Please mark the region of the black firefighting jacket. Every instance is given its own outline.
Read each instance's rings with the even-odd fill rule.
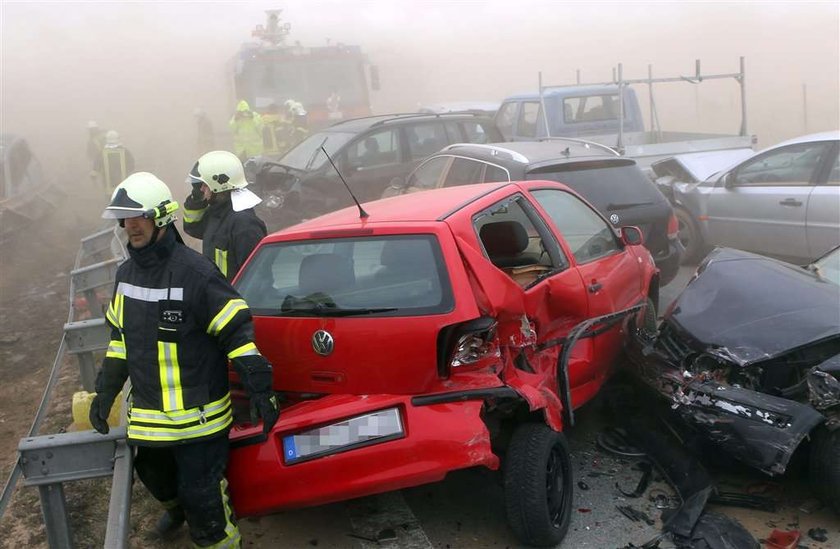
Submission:
[[[232,209],[229,199],[215,201],[208,206],[206,202],[195,200],[189,195],[184,203],[184,229],[189,235],[202,240],[202,250],[204,255],[214,262],[228,280],[232,280],[255,247],[267,233],[265,224],[256,214],[252,208],[237,212]]]
[[[127,376],[131,378],[132,388],[128,427],[128,441],[142,445],[165,445],[211,437],[227,432],[232,420],[227,361],[232,360],[250,393],[269,391],[271,387],[271,366],[259,353],[254,343],[253,327],[249,307],[209,260],[181,243],[175,227],[171,225],[159,241],[138,251],[128,246],[131,257],[118,268],[113,297],[105,317],[112,330],[111,341],[97,383],[97,392],[118,393]],[[250,371],[242,371],[236,359],[247,356],[258,357],[257,366]]]

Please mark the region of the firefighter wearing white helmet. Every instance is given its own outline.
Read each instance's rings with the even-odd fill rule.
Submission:
[[[110,192],[114,189],[118,182],[122,181],[130,174],[134,171],[134,159],[132,154],[122,143],[120,136],[116,130],[109,130],[105,135],[105,142],[100,155],[98,162],[95,163],[95,169],[101,177],[106,190]]]
[[[184,228],[187,234],[201,240],[203,254],[216,264],[219,269],[228,280],[232,280],[255,247],[267,233],[265,223],[255,214],[254,207],[262,200],[248,189],[242,163],[236,155],[227,151],[212,151],[201,156],[188,175],[188,180],[194,188],[185,201]]]
[[[183,244],[174,223],[178,206],[166,185],[151,173],[142,172],[131,175],[118,185],[102,217],[119,219],[127,234],[129,258],[117,269],[114,294],[105,316],[112,336],[96,381],[96,395],[91,405],[90,422],[98,432],[109,433],[108,415],[116,397],[128,377],[133,385],[127,413],[127,443],[138,448],[134,465],[139,478],[165,509],[156,526],[157,534],[166,539],[187,521],[193,543],[201,547],[240,547],[240,534],[230,506],[224,474],[229,450],[228,434],[232,421],[231,399],[227,365],[230,360],[236,369],[267,434],[279,418],[277,401],[272,389],[272,367],[255,346],[250,311],[243,299],[207,258]]]

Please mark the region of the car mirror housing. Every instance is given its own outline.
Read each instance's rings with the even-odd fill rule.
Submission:
[[[408,179],[400,176],[396,176],[390,180],[390,186],[396,189],[405,189],[408,185]]]
[[[730,172],[723,176],[722,181],[725,188],[729,189],[734,188],[735,184],[736,177],[734,172]]]
[[[644,245],[644,239],[643,235],[641,231],[638,227],[634,226],[626,226],[621,228],[621,236],[622,242],[626,245]]]

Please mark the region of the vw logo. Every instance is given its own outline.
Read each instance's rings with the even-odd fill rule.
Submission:
[[[614,225],[616,225],[619,223],[620,219],[618,215],[616,214],[611,214],[609,218],[610,222]]]
[[[317,330],[312,337],[312,346],[315,352],[323,356],[326,356],[332,353],[334,349],[334,340],[331,334],[324,330]]]

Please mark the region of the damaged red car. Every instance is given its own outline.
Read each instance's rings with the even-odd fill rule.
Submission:
[[[658,331],[639,330],[631,340],[629,355],[638,378],[668,401],[682,428],[684,440],[711,443],[717,450],[772,476],[784,473],[798,448],[808,452],[809,471],[817,493],[840,513],[840,247],[808,266],[801,267],[739,250],[719,247],[707,256],[680,296],[669,307]]]
[[[232,446],[228,474],[234,506],[239,516],[260,515],[288,508],[317,505],[440,481],[451,471],[477,466],[503,471],[507,516],[511,529],[525,544],[557,545],[569,527],[573,485],[570,457],[563,431],[574,424],[574,411],[592,398],[611,374],[632,323],[640,321],[647,303],[657,301],[657,270],[637,227],[614,228],[592,207],[563,184],[544,181],[463,186],[365,203],[366,217],[356,208],[340,210],[265,237],[234,283],[253,311],[258,348],[275,366],[274,388],[286,401],[279,421],[266,437],[259,427],[240,422],[231,432]]]

